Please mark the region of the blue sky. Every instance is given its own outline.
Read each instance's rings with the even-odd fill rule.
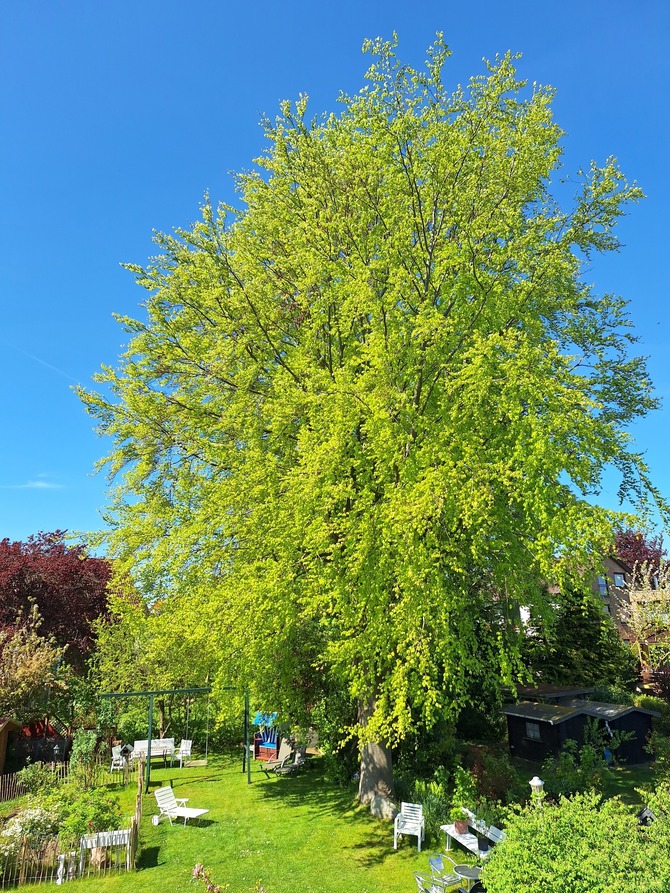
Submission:
[[[419,66],[436,31],[441,29],[453,52],[443,77],[454,86],[483,71],[482,59],[510,49],[524,53],[518,68],[523,77],[556,87],[555,117],[565,131],[565,173],[615,154],[628,178],[637,180],[648,196],[620,225],[623,252],[595,262],[588,275],[600,290],[618,292],[630,300],[632,314],[663,408],[631,431],[665,496],[670,495],[666,456],[670,435],[666,276],[670,189],[670,4],[665,0],[564,0],[559,4],[535,2],[362,2],[218,2],[37,0],[27,3],[3,3],[0,14],[0,538],[22,539],[41,530],[91,531],[103,527],[105,475],[92,476],[94,464],[107,450],[70,388],[75,383],[89,384],[100,364],[114,364],[126,337],[111,314],[141,315],[142,293],[120,262],[143,263],[153,252],[151,233],[194,222],[202,196],[208,189],[214,201],[235,201],[230,172],[249,167],[264,145],[259,116],[275,114],[280,100],[308,93],[312,112],[336,110],[338,91],[355,92],[361,85],[370,58],[360,54],[363,39],[398,31],[401,59]],[[600,502],[616,508],[615,486],[608,481]]]

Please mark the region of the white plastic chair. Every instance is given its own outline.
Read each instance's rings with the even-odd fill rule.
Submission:
[[[183,760],[191,758],[192,740],[186,739],[182,739],[180,743],[178,751],[176,752],[174,756],[179,759],[180,768],[183,768]]]
[[[125,760],[122,754],[122,745],[112,746],[112,756],[110,768],[110,772],[119,771],[124,771],[125,767]]]
[[[394,822],[394,849],[397,849],[397,845],[398,837],[404,834],[408,834],[417,836],[418,842],[418,852],[421,852],[421,844],[425,835],[425,822],[421,805],[404,802],[401,803],[401,810],[396,816]]]

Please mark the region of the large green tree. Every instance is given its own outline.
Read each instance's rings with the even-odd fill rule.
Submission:
[[[187,591],[194,619],[206,611],[221,654],[221,674],[242,679],[290,716],[300,714],[327,691],[345,691],[359,711],[350,731],[362,745],[361,796],[369,797],[379,768],[388,785],[388,747],[416,727],[461,706],[473,677],[494,676],[511,683],[521,675],[517,607],[541,598],[543,579],[565,584],[589,574],[612,541],[612,516],[584,498],[597,490],[605,465],[618,466],[625,484],[646,479],[646,469],[630,445],[625,427],[654,406],[643,360],[628,354],[631,338],[623,299],[597,292],[581,275],[589,253],[619,248],[613,229],[625,206],[642,196],[610,160],[583,173],[569,209],[562,209],[549,191],[560,164],[562,133],[551,117],[552,90],[520,82],[509,53],[462,89],[446,90],[441,75],[448,52],[440,36],[429,52],[426,72],[417,72],[396,60],[394,43],[367,43],[374,60],[360,93],[342,97],[342,113],[309,120],[304,96],[265,125],[269,146],[254,170],[238,177],[241,208],[205,206],[192,229],[158,237],[161,254],[146,267],[130,266],[148,295],[144,321],[121,320],[132,337],[118,369],[106,368],[98,375],[106,390],[81,396],[113,445],[107,461],[115,479],[113,547],[152,598],[171,599]]]

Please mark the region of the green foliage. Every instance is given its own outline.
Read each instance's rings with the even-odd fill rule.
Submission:
[[[34,763],[29,763],[21,770],[17,774],[17,779],[24,787],[29,795],[37,795],[46,793],[54,789],[57,784],[57,782],[54,772],[47,768],[43,762],[38,761]]]
[[[43,715],[50,695],[65,691],[64,675],[60,667],[65,648],[58,646],[52,637],[43,637],[40,633],[41,621],[34,606],[28,617],[18,616],[14,631],[0,630],[0,716],[9,716],[20,722],[27,722]]]
[[[536,633],[524,639],[524,656],[535,675],[545,683],[584,686],[598,685],[601,691],[606,688],[617,693],[625,691],[626,700],[615,703],[630,703],[630,694],[625,687],[633,685],[638,675],[638,661],[629,645],[623,642],[611,617],[603,613],[600,597],[592,592],[589,580],[585,580],[583,588],[567,587],[555,612],[543,613],[531,620]]]
[[[96,760],[96,750],[98,739],[96,731],[78,729],[75,733],[70,758],[70,771],[85,788],[92,787]]]
[[[642,499],[649,488],[644,462],[630,447],[628,426],[655,406],[643,359],[631,356],[625,301],[599,293],[581,277],[581,257],[618,248],[614,224],[642,191],[628,184],[612,159],[581,174],[572,211],[561,211],[549,190],[561,157],[561,132],[551,116],[552,90],[520,82],[510,53],[496,60],[464,89],[446,90],[441,74],[449,52],[440,36],[430,49],[426,72],[416,72],[396,59],[394,43],[365,43],[374,60],[360,93],[342,97],[342,112],[310,121],[304,96],[265,125],[269,146],[254,170],[237,178],[243,210],[206,205],[192,229],[157,237],[162,255],[132,270],[146,292],[146,322],[121,319],[131,339],[117,370],[105,367],[98,377],[103,393],[79,392],[111,443],[108,465],[119,485],[112,494],[112,551],[143,593],[143,603],[110,629],[104,675],[120,684],[136,662],[146,680],[161,670],[171,681],[210,672],[216,690],[249,681],[257,699],[302,722],[310,706],[339,687],[357,706],[373,705],[350,720],[350,731],[364,741],[396,742],[455,713],[472,697],[472,680],[511,685],[525,674],[517,621],[519,604],[551,612],[541,581],[556,578],[562,589],[592,577],[595,559],[612,541],[615,516],[588,501],[606,467],[615,466]]]
[[[103,831],[121,828],[121,812],[118,797],[104,789],[98,788],[82,792],[77,796],[66,801],[64,805],[64,818],[62,822],[62,830],[67,834],[79,837]]]
[[[508,803],[514,799],[518,799],[519,789],[519,779],[508,752],[500,750],[496,752],[486,749],[481,749],[476,753],[472,770],[475,777],[480,798],[484,798],[488,801]]]
[[[430,729],[419,727],[412,730],[393,752],[394,766],[400,771],[404,771],[422,778],[430,778],[441,776],[443,772],[448,775],[458,758],[459,745],[456,739],[453,722],[439,721]]]
[[[543,762],[541,775],[545,783],[545,794],[555,797],[593,790],[602,792],[608,780],[611,780],[611,771],[605,756],[605,749],[609,750],[615,760],[616,754],[622,743],[633,738],[635,733],[615,732],[611,737],[596,720],[588,720],[585,730],[585,740],[583,746],[579,748],[576,742],[570,739],[565,742],[557,758],[549,757]]]
[[[633,705],[636,699],[630,689],[626,688],[621,685],[613,684],[596,686],[593,691],[589,696],[590,700],[607,703],[623,705]]]
[[[670,857],[667,844],[670,828],[666,811],[646,830],[640,826],[632,809],[616,798],[603,801],[594,791],[569,798],[561,797],[558,803],[541,807],[531,805],[509,816],[505,841],[496,845],[483,868],[482,877],[488,893],[573,893],[640,893],[663,893],[670,888]]]
[[[459,765],[454,769],[453,780],[453,789],[451,794],[452,816],[453,819],[463,819],[461,806],[474,811],[475,806],[479,793],[477,787],[477,780],[473,773]]]

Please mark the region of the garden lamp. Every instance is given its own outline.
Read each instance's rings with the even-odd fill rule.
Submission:
[[[529,782],[531,789],[533,799],[539,804],[541,804],[544,795],[543,791],[544,787],[544,782],[536,775]]]

